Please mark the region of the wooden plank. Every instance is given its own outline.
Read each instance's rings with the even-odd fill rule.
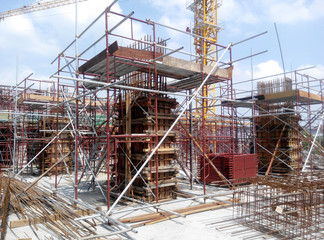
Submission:
[[[11,229],[14,228],[32,225],[43,223],[47,222],[48,220],[51,221],[56,221],[60,220],[60,216],[59,214],[55,214],[53,215],[49,215],[48,218],[44,217],[39,217],[32,219],[25,219],[15,220],[10,222],[10,227]],[[78,215],[80,216],[78,217],[84,216],[91,215],[95,213],[94,211],[89,209],[84,209],[86,210],[77,210],[73,212]],[[101,211],[102,211],[102,209],[101,207],[97,207],[96,210]]]
[[[159,148],[158,150],[158,154],[165,154],[169,153],[170,154],[176,153],[177,150],[178,152],[178,148]],[[151,149],[143,149],[143,152],[151,152]]]
[[[184,198],[191,198],[195,196],[195,195],[190,194],[185,192],[183,192],[179,190],[180,191],[175,191],[175,194]]]
[[[156,212],[154,213],[144,214],[142,215],[131,217],[120,219],[119,220],[120,222],[125,223],[131,223],[145,221],[149,220],[154,219],[161,216],[165,216],[170,213],[160,212]]]
[[[3,194],[5,194],[3,202],[1,208],[2,208],[1,210],[2,214],[1,219],[2,220],[1,225],[2,229],[1,230],[1,240],[5,240],[6,236],[7,226],[7,221],[9,209],[10,195],[10,183],[11,179],[9,178],[8,177],[8,182],[6,188],[5,187],[6,192]],[[1,180],[2,182],[2,179]]]
[[[228,207],[233,205],[221,202],[214,202],[212,203],[199,205],[186,208],[174,211],[183,215],[188,215],[200,212],[212,210],[223,207]],[[179,217],[178,215],[174,215],[170,213],[166,214],[166,216],[160,216],[154,219],[141,223],[130,226],[134,228],[146,225],[150,225],[164,221]]]
[[[102,51],[94,57],[93,58],[89,60],[81,66],[78,68],[79,72],[83,73],[85,72],[94,65],[95,65],[100,62],[106,59],[107,53],[106,49],[105,49]],[[111,55],[112,54],[117,51],[119,47],[117,41],[114,42],[108,46],[108,51]]]
[[[131,138],[127,137],[126,140],[126,147],[125,166],[125,187],[130,182],[132,177],[131,174],[131,165],[128,159],[131,159],[131,153],[132,155],[131,146]],[[131,94],[130,92],[126,94],[126,104],[125,108],[126,114],[126,135],[130,135],[132,132],[132,127],[131,100]],[[132,193],[132,197],[134,195],[133,191],[132,186],[129,187],[126,193],[126,196],[130,196],[130,193]]]
[[[265,101],[275,100],[279,99],[292,97],[296,97],[296,90],[289,90],[291,91],[278,92],[276,93],[264,94]]]
[[[171,211],[176,212],[185,215],[186,213],[190,214],[201,211],[206,211],[206,208],[210,210],[221,205],[222,206],[230,206],[232,205],[228,204],[221,202],[211,202],[213,203],[209,203],[192,206]],[[167,212],[157,212],[155,213],[150,213],[137,216],[119,219],[122,223],[132,223],[150,220],[156,219],[162,217],[168,217],[172,215],[171,213]]]
[[[18,104],[22,103],[25,100],[38,100],[48,102],[57,102],[57,97],[40,95],[34,94],[27,94],[26,97],[22,97],[18,100]],[[91,101],[91,105],[95,105],[95,104],[100,106],[102,104],[98,101]],[[88,99],[87,98],[84,102],[84,106],[85,105],[89,104],[90,100]],[[60,97],[58,99],[59,102],[63,102],[65,101],[64,98]],[[68,96],[67,100],[71,100],[73,98],[69,97]],[[73,100],[70,102],[75,103],[76,103],[76,100]]]
[[[298,95],[301,97],[317,101],[322,102],[322,98],[320,95],[312,94],[314,93],[309,93],[305,91],[301,90],[298,90]]]
[[[169,165],[166,165],[162,166],[158,166],[158,173],[173,172],[178,172],[179,169],[176,167]],[[147,174],[156,173],[156,168],[145,167],[142,172],[143,174]]]
[[[269,176],[268,175],[270,171],[275,157],[280,143],[282,136],[286,126],[286,124],[284,124],[284,127],[283,127],[276,145],[273,155],[271,159],[267,170],[265,174],[265,176]]]
[[[168,66],[170,67],[177,68],[177,72],[181,74],[182,70],[183,71],[201,72],[201,65],[198,63],[193,62],[186,60],[170,56],[167,56],[163,58],[162,62],[164,66]],[[228,67],[230,68],[216,68],[212,75],[216,76],[220,76],[221,78],[225,78],[227,79],[232,77],[232,73],[233,67]],[[207,74],[211,71],[213,67],[211,66],[204,66],[203,71],[206,75]]]
[[[322,102],[322,97],[319,95],[318,95],[301,90],[291,90],[287,91],[279,92],[276,93],[264,94],[264,100],[267,101],[273,101],[282,99],[283,100],[289,100],[287,99],[296,100],[298,96],[300,98],[308,99],[320,102]]]
[[[130,48],[118,46],[117,42],[112,43],[108,48],[108,50],[111,56],[112,55],[134,59],[149,60],[154,58],[154,54],[152,51]],[[94,57],[79,67],[79,72],[84,73],[94,66],[102,62],[102,61],[106,61],[107,56],[106,49],[105,49]],[[156,57],[162,56],[162,53],[156,52]]]

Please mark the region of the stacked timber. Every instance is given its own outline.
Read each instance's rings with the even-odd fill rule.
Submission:
[[[273,158],[273,163],[271,169],[272,172],[277,173],[288,173],[293,170],[297,170],[300,166],[300,157],[299,153],[301,145],[300,138],[298,132],[298,122],[300,117],[297,115],[291,114],[284,115],[259,117],[256,118],[256,122],[257,142],[263,147],[257,146],[257,152],[259,160],[259,168],[260,172],[265,172],[269,165],[272,158]],[[274,152],[276,157],[273,157]]]
[[[157,98],[157,105],[155,113],[155,98],[144,97],[136,98],[136,103],[128,99],[120,105],[121,109],[119,118],[115,120],[116,127],[118,124],[119,134],[135,134],[140,137],[130,139],[126,137],[126,143],[119,145],[118,162],[118,178],[123,189],[136,173],[135,167],[139,169],[160,140],[173,123],[175,119],[171,114],[171,110],[176,107],[177,103],[175,99],[165,98],[161,97]],[[172,163],[176,160],[177,154],[177,150],[173,145],[177,133],[171,132],[159,148],[157,152],[142,171],[140,176],[135,180],[128,194],[129,196],[149,202],[155,201],[156,197],[160,200],[167,200],[173,198],[173,193],[177,188],[177,182],[175,178],[178,170]],[[132,106],[130,109],[126,106]],[[123,123],[122,119],[126,119]]]

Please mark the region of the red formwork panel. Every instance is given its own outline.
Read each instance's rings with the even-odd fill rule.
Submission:
[[[229,180],[233,183],[243,183],[245,178],[251,177],[255,177],[258,172],[258,163],[256,154],[240,154],[234,155],[224,154],[220,155],[211,153],[212,154],[207,154],[209,158],[213,163],[218,170]],[[205,163],[206,183],[212,183],[217,182],[221,183],[222,179],[218,175],[210,164],[206,160]],[[203,159],[201,155],[200,160],[200,175],[201,181],[203,176]]]

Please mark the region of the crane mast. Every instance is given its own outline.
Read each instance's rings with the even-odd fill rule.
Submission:
[[[197,62],[202,63],[205,65],[212,65],[215,55],[215,45],[212,43],[217,43],[217,37],[219,29],[217,22],[217,9],[221,4],[219,0],[195,0],[189,5],[189,9],[194,12],[194,24],[193,33],[200,36],[204,37],[204,39],[195,37],[194,42],[196,53],[198,55],[202,55],[206,57],[197,60]]]
[[[199,36],[201,36],[204,38],[196,37],[194,38],[195,54],[202,57],[196,59],[196,62],[205,65],[214,65],[217,53],[215,44],[217,43],[218,39],[218,33],[220,29],[217,22],[217,10],[221,5],[221,0],[194,0],[186,6],[186,7],[194,13],[194,26],[192,30],[193,33]],[[215,86],[214,84],[208,87],[205,85],[202,91],[202,95],[205,97],[211,96],[211,97],[215,96]],[[214,104],[208,100],[203,102],[196,100],[196,108],[202,107],[206,118],[207,116],[207,104],[212,105]],[[215,108],[210,108],[214,111],[215,111]]]

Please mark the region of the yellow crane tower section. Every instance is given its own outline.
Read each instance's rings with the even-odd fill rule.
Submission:
[[[6,11],[4,12],[0,12],[0,20],[4,20],[4,18],[5,18],[22,14],[24,14],[37,11],[48,9],[62,6],[75,3],[77,1],[75,0],[53,0],[49,1],[38,1],[32,4],[24,6],[20,8]],[[81,2],[86,1],[88,0],[78,0],[78,2]]]
[[[221,0],[194,0],[187,5],[190,10],[194,12],[194,26],[191,32],[204,38],[194,37],[194,43],[196,55],[202,56],[195,61],[204,65],[214,65],[216,57],[216,50],[215,43],[217,43],[218,37],[218,33],[220,29],[217,22],[217,10],[221,5]],[[203,88],[202,94],[204,97],[211,96],[215,96],[215,85],[211,85],[211,86]],[[201,101],[197,101],[196,107],[201,108],[204,104],[203,110],[207,117],[206,105],[208,104],[213,105],[212,102],[207,100],[203,105]],[[211,108],[210,110],[215,111],[215,108]]]

